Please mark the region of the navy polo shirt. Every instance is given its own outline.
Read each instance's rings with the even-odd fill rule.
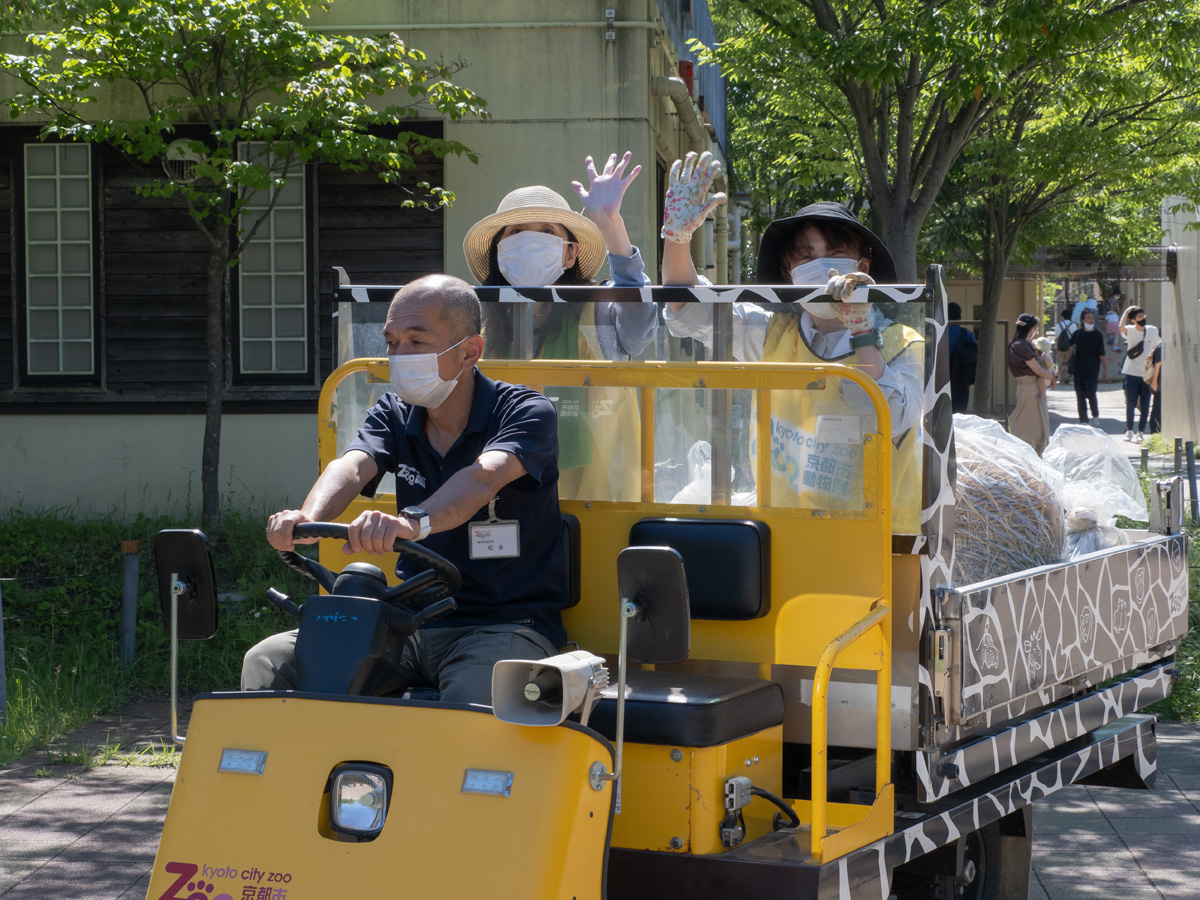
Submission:
[[[524,466],[526,474],[501,488],[496,506],[496,517],[519,522],[520,556],[508,558],[470,559],[467,523],[445,532],[431,534],[421,543],[450,560],[462,573],[462,587],[456,595],[457,610],[422,627],[449,627],[514,623],[528,625],[560,647],[567,641],[560,614],[568,601],[567,560],[558,501],[557,428],[555,408],[547,398],[529,388],[490,380],[476,369],[473,401],[465,429],[443,458],[432,446],[426,433],[427,410],[401,401],[394,392],[387,392],[368,414],[351,448],[372,456],[380,473],[361,493],[372,498],[384,472],[396,473],[397,510],[421,504],[457,472],[471,465],[486,450],[510,451]],[[402,556],[396,568],[401,579],[415,574]],[[489,510],[485,504],[468,521],[487,520]]]

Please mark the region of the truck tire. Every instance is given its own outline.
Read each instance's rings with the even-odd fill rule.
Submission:
[[[1001,881],[1001,839],[999,822],[994,822],[961,838],[962,853],[961,866],[958,857],[958,844],[952,843],[912,861],[896,871],[893,880],[893,896],[898,900],[999,900]]]

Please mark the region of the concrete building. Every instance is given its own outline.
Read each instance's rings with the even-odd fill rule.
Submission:
[[[443,3],[348,0],[313,18],[313,28],[356,33],[396,32],[431,57],[470,63],[455,80],[487,99],[490,119],[449,123],[424,118],[416,126],[460,140],[480,156],[478,164],[455,157],[424,164],[417,175],[453,190],[457,202],[445,213],[405,210],[403,190],[325,166],[314,166],[280,215],[296,226],[291,239],[273,232],[268,249],[293,261],[268,287],[279,313],[295,319],[295,332],[267,347],[246,329],[232,335],[232,375],[224,401],[220,486],[227,502],[270,509],[299,504],[317,473],[316,396],[332,365],[332,265],[343,266],[357,282],[400,283],[427,272],[443,271],[469,278],[461,245],[469,225],[493,211],[506,192],[526,184],[546,184],[578,204],[569,183],[586,180],[584,160],[630,150],[643,168],[622,208],[631,237],[657,281],[662,200],[669,164],[688,151],[710,149],[723,159],[726,93],[719,72],[696,64],[686,41],[714,39],[705,0],[590,0],[569,4],[544,0],[459,0]],[[180,206],[137,196],[137,174],[106,148],[38,142],[36,123],[20,121],[0,132],[0,271],[0,367],[0,511],[14,507],[161,513],[198,510],[205,369],[203,247]],[[718,284],[739,270],[729,216],[723,207],[694,249],[703,271]],[[75,222],[76,238],[37,237],[29,217],[41,212]],[[235,319],[260,288],[245,268],[235,274]],[[44,294],[42,276],[75,279],[73,293]],[[39,254],[56,255],[58,269],[42,272]],[[125,101],[116,96],[105,99],[114,111]]]

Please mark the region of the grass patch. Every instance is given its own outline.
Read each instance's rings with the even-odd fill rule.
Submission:
[[[168,637],[163,628],[153,564],[152,537],[163,528],[194,526],[165,517],[82,517],[17,510],[0,515],[0,567],[8,689],[8,718],[0,730],[0,767],[124,702],[140,696],[163,694],[169,687]],[[272,585],[291,595],[307,596],[311,583],[281,564],[263,537],[264,514],[231,510],[225,513],[222,535],[212,548],[219,592],[244,594],[246,601],[222,605],[217,635],[209,641],[183,643],[180,652],[180,683],[183,696],[237,686],[244,650],[265,636],[291,627],[291,621],[265,602],[265,589]],[[124,561],[119,545],[121,540],[140,540],[138,608],[134,664],[127,669],[120,664],[118,647]]]

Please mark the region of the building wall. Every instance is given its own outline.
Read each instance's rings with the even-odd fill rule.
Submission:
[[[121,415],[34,415],[4,418],[0,468],[0,511],[21,507],[30,510],[66,510],[84,515],[110,513],[133,516],[140,512],[199,516],[201,445],[204,423],[203,415]],[[225,502],[250,510],[299,507],[317,474],[317,425],[315,415],[286,415],[225,415],[223,421],[219,485]]]
[[[487,99],[490,119],[446,123],[446,137],[458,140],[480,155],[477,164],[464,157],[446,159],[445,184],[455,192],[455,203],[445,213],[444,265],[447,272],[469,279],[461,243],[471,225],[494,211],[505,194],[524,185],[543,184],[562,194],[575,209],[582,209],[570,182],[587,183],[585,157],[592,156],[600,167],[609,154],[629,150],[643,169],[626,194],[622,210],[632,242],[642,250],[648,273],[657,281],[662,196],[659,175],[690,149],[711,149],[691,146],[669,98],[651,95],[653,76],[677,76],[680,52],[672,35],[692,33],[662,14],[680,3],[652,0],[590,0],[568,4],[546,0],[498,0],[485,4],[464,0],[437,4],[380,0],[339,3],[313,21],[320,28],[362,31],[392,29],[432,58],[461,59],[470,63],[454,80]],[[706,96],[706,107],[720,106],[719,125],[724,128],[724,97],[719,78],[698,68],[698,89],[720,94],[717,102]],[[614,39],[605,38],[605,8],[616,9]],[[694,27],[709,26],[706,9]],[[347,267],[352,279],[360,281],[358,273]],[[714,152],[721,154],[719,131]]]
[[[684,133],[673,101],[650,90],[654,76],[677,76],[682,40],[694,35],[711,40],[711,24],[702,0],[692,2],[693,20],[684,20],[680,0],[585,0],[567,5],[553,0],[452,0],[436,4],[414,0],[347,0],[313,16],[314,28],[359,33],[394,31],[433,59],[464,60],[469,64],[454,80],[488,100],[490,119],[444,124],[444,137],[460,141],[479,155],[478,164],[457,156],[415,174],[454,190],[456,203],[443,213],[399,209],[395,191],[368,175],[346,175],[321,167],[313,178],[312,275],[315,310],[314,378],[301,392],[251,388],[226,400],[221,491],[267,503],[301,502],[316,473],[315,391],[331,367],[331,266],[342,266],[358,283],[401,283],[433,270],[469,277],[461,241],[472,223],[491,213],[510,189],[544,183],[581,209],[570,182],[586,182],[585,158],[591,154],[601,167],[608,154],[630,150],[643,171],[626,194],[623,211],[632,242],[641,248],[650,278],[657,280],[663,186],[670,163],[690,150],[714,149],[719,157],[724,125],[724,93],[719,74],[696,67],[696,83],[715,127],[697,144]],[[176,203],[140,204],[133,191],[134,175],[104,153],[106,241],[111,241],[120,287],[107,293],[104,385],[95,393],[36,397],[13,383],[16,301],[7,292],[22,279],[13,275],[8,240],[0,240],[0,413],[4,418],[0,471],[22,473],[0,483],[0,511],[17,503],[103,511],[123,503],[150,512],[198,502],[202,385],[204,256]],[[9,232],[11,224],[11,164],[0,165],[0,231]],[[102,102],[102,114],[136,114],[136,98],[116,91]],[[260,459],[265,440],[287,434],[285,463]],[[606,37],[605,8],[616,9],[613,39]],[[379,102],[407,102],[407,94]]]
[[[1022,281],[1006,281],[1003,286],[997,317],[999,322],[1008,321],[1008,329],[1006,333],[1002,324],[997,328],[993,362],[993,381],[995,393],[995,413],[1003,416],[1004,392],[1007,383],[1009,411],[1016,406],[1016,382],[1007,369],[1005,351],[1008,343],[1014,335],[1017,316],[1025,312],[1038,314],[1041,310],[1041,300],[1038,282]],[[981,311],[983,288],[979,280],[949,280],[946,285],[948,302],[957,302],[961,308],[964,320],[979,319]],[[970,402],[974,404],[974,388]]]
[[[1178,198],[1169,198],[1163,205],[1162,225],[1167,234],[1163,243],[1176,245],[1177,273],[1174,283],[1162,283],[1160,325],[1164,346],[1162,371],[1163,434],[1169,437],[1182,437],[1186,440],[1200,441],[1200,349],[1200,233],[1195,227],[1200,218],[1195,213],[1171,212],[1171,206],[1181,202]]]

